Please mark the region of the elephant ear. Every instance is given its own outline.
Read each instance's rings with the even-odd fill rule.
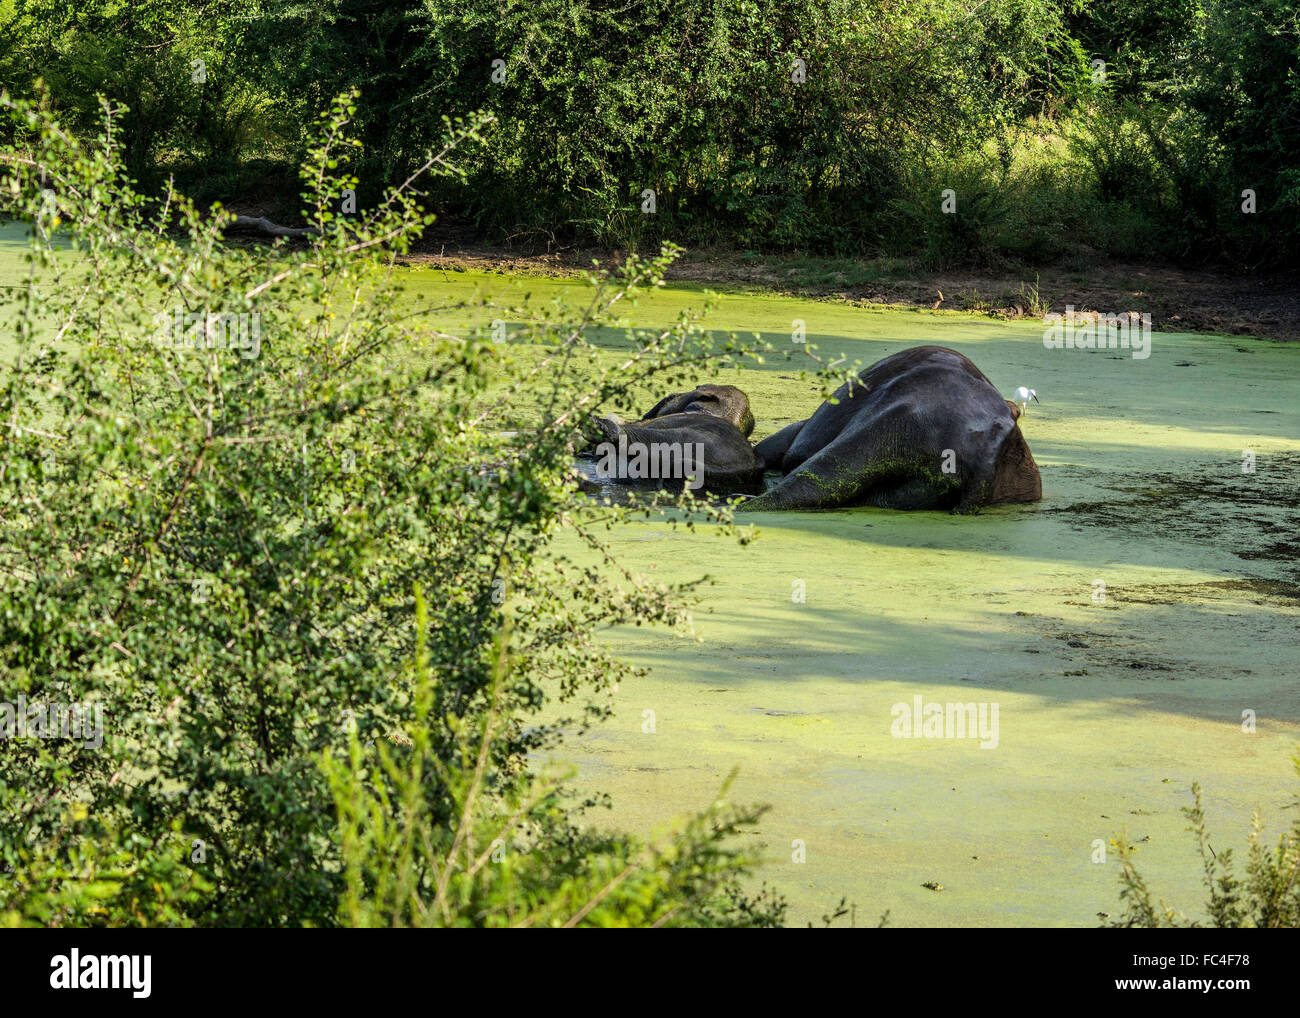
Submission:
[[[671,402],[679,398],[680,394],[670,394],[658,402],[642,419],[647,420],[657,417],[664,408]]]

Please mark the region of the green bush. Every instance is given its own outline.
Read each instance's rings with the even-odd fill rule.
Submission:
[[[1293,821],[1291,828],[1281,835],[1274,849],[1262,844],[1262,824],[1258,811],[1253,817],[1245,879],[1236,876],[1231,848],[1217,853],[1210,844],[1200,786],[1193,783],[1194,805],[1184,809],[1195,834],[1201,857],[1208,899],[1205,908],[1213,928],[1300,928],[1300,820]],[[1121,859],[1123,915],[1109,926],[1119,927],[1195,927],[1201,925],[1161,902],[1156,905],[1145,882],[1136,869],[1132,848],[1124,839],[1111,840]],[[1300,777],[1300,753],[1293,758],[1296,773]],[[1300,808],[1299,793],[1292,808]]]
[[[788,0],[663,0],[622,8],[557,0],[519,5],[388,4],[379,17],[369,6],[328,0],[329,18],[301,8],[285,8],[264,17],[254,46],[288,78],[274,78],[287,104],[356,83],[366,97],[359,128],[372,158],[363,175],[371,189],[403,173],[438,128],[428,110],[491,109],[501,126],[470,165],[463,185],[451,185],[441,196],[495,235],[552,241],[576,239],[643,248],[662,241],[801,247],[861,254],[881,239],[881,213],[903,171],[930,152],[958,153],[979,147],[992,125],[1005,124],[1042,86],[1045,40],[1060,38],[1060,12],[1039,0],[998,0],[975,9],[947,0],[919,5],[898,0],[842,0],[814,5]],[[654,216],[640,211],[645,189],[657,192]]]
[[[487,710],[472,720],[452,725],[454,749],[449,760],[435,748],[429,732],[442,725],[430,717],[438,698],[427,649],[418,635],[412,678],[415,706],[410,734],[367,755],[353,730],[345,760],[327,755],[323,760],[340,816],[345,889],[340,920],[350,926],[420,927],[441,926],[658,926],[779,925],[784,903],[768,895],[747,897],[736,878],[757,860],[726,843],[764,811],[729,808],[720,801],[650,842],[576,829],[561,797],[563,776],[552,773],[529,775],[507,787],[492,787],[489,762],[508,719],[501,704],[511,676],[504,637],[495,650]],[[452,804],[450,823],[440,815],[440,802],[428,798],[426,775],[432,773]],[[425,631],[426,601],[416,590],[416,633]]]
[[[5,31],[12,44],[0,57],[0,87],[27,96],[41,77],[54,89],[56,113],[82,138],[95,133],[100,93],[130,108],[118,126],[128,172],[153,194],[171,176],[204,201],[221,198],[287,216],[297,211],[293,172],[314,139],[314,113],[345,89],[362,90],[352,130],[364,147],[354,167],[360,204],[371,208],[412,172],[442,136],[441,116],[491,110],[499,128],[461,162],[466,174],[430,181],[430,202],[494,240],[556,247],[580,243],[654,251],[661,242],[855,256],[916,255],[926,264],[1065,256],[1053,230],[1061,217],[1098,223],[1095,254],[1249,265],[1286,263],[1300,244],[1300,172],[1291,140],[1300,102],[1300,16],[1291,0],[1095,0],[1063,6],[1040,0],[830,0],[659,0],[623,7],[583,0],[439,4],[416,0],[325,0],[311,5],[155,0],[132,4],[10,0]],[[1075,141],[1052,149],[1052,173],[1008,181],[1005,154],[1024,130]],[[932,222],[934,177],[958,167],[965,213]],[[1240,194],[1256,190],[1258,213],[1242,214]],[[205,60],[207,81],[192,81],[193,60]],[[641,211],[647,189],[655,192],[655,213]]]
[[[598,276],[584,311],[449,307],[405,299],[393,277],[394,261],[429,222],[417,184],[428,174],[456,173],[459,154],[482,140],[486,117],[455,124],[410,180],[360,217],[337,214],[359,148],[346,131],[355,96],[334,101],[301,174],[311,235],[301,247],[235,248],[222,243],[223,212],[203,213],[177,193],[151,206],[125,182],[115,132],[121,110],[105,103],[99,142],[85,146],[34,103],[0,100],[14,118],[15,147],[0,151],[6,209],[32,225],[29,286],[7,291],[18,348],[0,386],[0,667],[7,699],[99,709],[106,721],[97,751],[65,739],[3,739],[0,786],[0,908],[13,922],[329,925],[358,916],[341,904],[356,893],[336,811],[336,793],[319,765],[323,755],[363,752],[367,803],[418,793],[416,815],[422,832],[459,831],[456,769],[466,726],[494,725],[473,779],[504,802],[527,792],[526,754],[555,745],[561,731],[601,720],[616,684],[637,673],[595,642],[596,630],[628,622],[684,625],[690,585],[668,588],[571,562],[549,545],[561,526],[602,553],[601,529],[629,509],[593,509],[577,491],[572,458],[590,417],[652,377],[659,392],[708,365],[751,356],[736,342],[716,350],[692,315],[659,332],[633,331],[624,364],[599,366],[591,336],[616,325],[620,302],[660,283],[673,251]],[[709,814],[674,851],[684,860],[715,852],[703,890],[713,891],[733,858],[714,845],[739,823]],[[645,872],[655,902],[691,899],[695,885],[658,855]],[[513,321],[511,342],[497,343],[489,328],[446,333],[429,318],[473,311]],[[418,771],[385,770],[370,743],[419,738]],[[553,841],[535,865],[563,872],[585,845],[573,838]],[[713,519],[732,534],[728,511],[696,506],[690,522]],[[418,586],[435,593],[417,631],[412,593]],[[627,841],[611,841],[605,859],[632,852]],[[496,671],[501,652],[513,663],[506,679]],[[176,316],[192,314],[195,328],[176,329]],[[407,667],[424,645],[423,671]]]
[[[126,107],[114,127],[127,175],[152,192],[161,187],[171,171],[192,182],[236,166],[257,148],[275,114],[269,95],[253,69],[243,43],[249,25],[254,24],[262,6],[249,0],[217,0],[198,4],[165,0],[137,0],[125,5],[114,0],[67,3],[62,0],[13,0],[11,20],[5,27],[6,47],[0,54],[0,86],[17,95],[32,95],[39,80],[48,88],[66,125],[82,138],[94,137],[100,118],[99,95],[106,95]],[[309,133],[311,117],[299,126]]]

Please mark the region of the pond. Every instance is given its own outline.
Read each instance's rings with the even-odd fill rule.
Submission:
[[[1145,359],[1125,350],[1048,349],[1042,322],[993,321],[952,314],[881,310],[765,294],[726,293],[710,323],[788,344],[796,319],[822,352],[868,363],[916,343],[944,344],[968,355],[1007,397],[1023,384],[1039,393],[1020,423],[1043,474],[1044,501],[967,516],[868,510],[747,516],[759,533],[750,545],[650,523],[634,523],[610,539],[624,562],[664,581],[711,575],[696,617],[697,642],[635,628],[609,637],[625,656],[652,669],[649,677],[619,691],[617,717],[563,747],[583,786],[613,795],[610,823],[647,832],[708,802],[732,767],[740,769],[731,799],[772,804],[755,837],[768,859],[760,878],[789,898],[797,921],[817,921],[844,896],[856,905],[857,922],[872,922],[888,908],[892,925],[1092,925],[1119,911],[1116,859],[1099,862],[1098,843],[1126,835],[1156,896],[1193,915],[1201,912],[1200,862],[1183,813],[1193,780],[1203,784],[1214,846],[1244,848],[1251,812],[1262,809],[1270,837],[1288,824],[1295,779],[1289,760],[1300,734],[1299,573],[1300,348],[1250,339],[1155,331]],[[812,412],[821,398],[782,361],[700,380],[736,383],[750,395],[759,438]],[[918,737],[899,721],[920,705],[970,704],[996,709],[997,739]],[[523,287],[537,299],[581,291],[577,283],[422,270],[416,288],[450,297],[480,287],[501,294]],[[697,287],[668,286],[631,312],[638,325],[662,325],[703,298]]]
[[[821,352],[866,364],[914,344],[941,344],[967,354],[1007,397],[1024,384],[1039,394],[1020,424],[1043,474],[1043,502],[963,516],[871,510],[747,515],[758,536],[748,544],[652,522],[631,523],[609,537],[627,566],[666,581],[710,575],[695,617],[696,641],[638,628],[606,635],[624,656],[651,669],[649,677],[621,688],[614,720],[565,744],[558,756],[577,766],[579,787],[611,793],[614,809],[592,821],[647,832],[708,803],[733,767],[739,771],[731,799],[772,805],[752,837],[767,858],[758,878],[790,898],[794,921],[815,921],[846,897],[866,924],[888,909],[892,925],[1093,925],[1118,910],[1117,861],[1099,862],[1097,844],[1126,835],[1156,896],[1195,915],[1203,899],[1198,855],[1182,812],[1193,780],[1203,783],[1215,849],[1244,847],[1251,811],[1262,809],[1270,839],[1292,818],[1283,809],[1297,785],[1289,759],[1300,736],[1299,573],[1300,348],[1252,339],[1154,331],[1149,358],[1121,350],[1047,349],[1041,321],[996,321],[950,313],[875,309],[761,293],[720,294],[712,328],[752,332],[789,346],[799,323]],[[737,384],[750,395],[758,438],[811,413],[821,400],[817,388],[778,358],[761,367],[700,380]],[[579,282],[421,268],[403,273],[410,290],[444,299],[484,291],[507,300],[583,296]],[[638,325],[665,325],[705,296],[697,286],[669,285],[628,310]],[[19,283],[20,237],[10,227],[0,238],[0,285]]]

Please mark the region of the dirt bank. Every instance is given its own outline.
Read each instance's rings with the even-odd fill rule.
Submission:
[[[1120,313],[1132,310],[1151,313],[1154,330],[1170,332],[1209,332],[1287,341],[1300,341],[1300,273],[1246,276],[1213,271],[1126,263],[1047,267],[1040,269],[959,269],[929,272],[899,260],[850,260],[782,256],[760,257],[752,253],[689,251],[668,273],[671,280],[720,287],[756,288],[798,296],[836,299],[858,304],[969,311],[1005,319],[1035,317],[1073,305],[1076,310]],[[577,249],[531,252],[477,245],[454,231],[434,237],[432,250],[410,256],[411,264],[454,271],[483,271],[523,275],[572,275],[591,267],[594,260],[607,268],[622,259],[624,252]]]

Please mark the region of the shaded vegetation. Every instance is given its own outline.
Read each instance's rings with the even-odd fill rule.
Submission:
[[[435,187],[439,212],[471,223],[483,237],[540,246],[588,243],[646,249],[661,241],[840,255],[907,256],[932,266],[961,262],[1047,262],[1078,254],[1253,266],[1283,264],[1300,249],[1300,173],[1293,140],[1300,131],[1300,15],[1288,0],[1082,0],[1060,5],[1042,0],[840,0],[812,5],[796,0],[661,0],[633,5],[567,0],[443,3],[367,0],[148,0],[142,3],[10,0],[4,31],[13,44],[0,58],[0,85],[24,96],[44,77],[58,113],[78,132],[92,129],[99,92],[126,104],[124,156],[131,175],[153,190],[171,173],[196,197],[289,211],[297,206],[293,171],[309,142],[315,112],[339,91],[360,88],[356,129],[366,152],[358,168],[360,205],[368,206],[406,177],[441,134],[441,118],[490,110],[497,125],[464,164],[465,176]],[[1243,212],[1245,190],[1255,192],[1256,212]],[[955,195],[955,212],[942,212],[943,191]]]

